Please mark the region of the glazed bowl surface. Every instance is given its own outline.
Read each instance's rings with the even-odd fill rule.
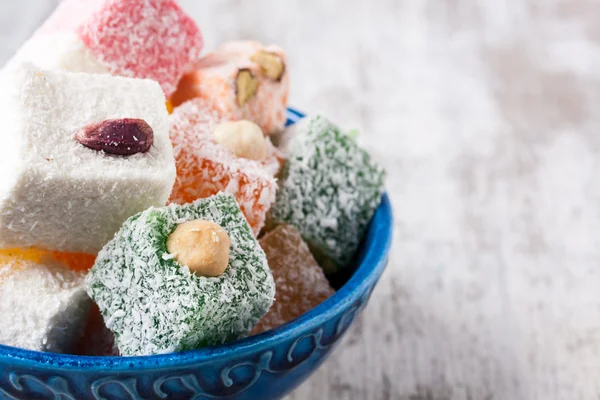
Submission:
[[[274,330],[225,345],[186,352],[144,357],[87,357],[35,352],[0,345],[0,399],[28,400],[41,399],[69,400],[166,399],[176,400],[191,399],[279,399],[294,389],[321,365],[365,307],[387,264],[392,239],[393,217],[389,198],[384,194],[381,204],[375,214],[359,252],[345,277],[337,277],[338,291],[324,303],[297,319]],[[288,109],[288,126],[303,118],[303,113]]]

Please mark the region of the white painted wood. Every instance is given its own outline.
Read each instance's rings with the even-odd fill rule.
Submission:
[[[281,43],[290,53],[293,78],[293,105],[310,112],[322,112],[349,127],[363,128],[362,140],[390,170],[388,187],[396,209],[396,237],[390,265],[363,318],[328,362],[288,399],[515,400],[524,399],[565,400],[600,399],[600,178],[598,173],[600,150],[600,5],[597,0],[311,0],[184,0],[183,4],[201,22],[210,48],[227,39],[252,38]],[[54,1],[23,0],[2,2],[0,17],[0,60],[6,60],[53,5]]]

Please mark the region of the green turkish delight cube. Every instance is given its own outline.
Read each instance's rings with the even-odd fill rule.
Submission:
[[[384,192],[385,171],[372,160],[370,155],[358,146],[354,139],[347,135],[321,115],[304,119],[294,128],[284,146],[288,159],[280,177],[280,186],[275,203],[271,211],[271,223],[286,223],[296,226],[327,273],[332,274],[347,265],[355,254]]]
[[[103,248],[86,280],[88,293],[97,303],[107,326],[114,334],[121,355],[150,355],[190,349],[219,344],[246,336],[250,330],[269,309],[272,304],[275,292],[275,285],[263,251],[255,238],[234,197],[230,195],[220,194],[184,206],[172,205],[161,208],[151,208],[130,218],[112,240]],[[167,248],[167,238],[180,224],[199,219],[212,221],[224,228],[231,242],[228,267],[221,276],[210,278],[195,275],[188,267],[179,264]]]

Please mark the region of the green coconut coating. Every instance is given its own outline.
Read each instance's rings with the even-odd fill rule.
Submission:
[[[263,251],[255,238],[234,197],[230,195],[220,194],[183,206],[173,205],[161,208],[151,208],[128,219],[112,241],[103,248],[86,279],[88,293],[99,306],[107,326],[114,334],[121,355],[148,355],[179,351],[219,344],[244,337],[272,305],[275,292],[275,285]],[[166,240],[179,224],[197,219],[213,221],[225,229],[231,241],[229,265],[224,273],[216,278],[199,277],[177,262],[167,249]]]
[[[354,140],[322,116],[317,116],[304,119],[294,128],[289,140],[284,146],[289,157],[280,177],[280,186],[275,203],[271,211],[271,222],[292,224],[298,229],[327,273],[331,274],[346,266],[353,258],[364,236],[369,223],[380,202],[384,189],[385,172],[380,166],[373,162],[369,154],[358,146]]]

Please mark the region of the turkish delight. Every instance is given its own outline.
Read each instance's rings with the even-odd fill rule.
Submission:
[[[194,21],[172,0],[64,0],[50,17],[34,35],[18,52],[12,62],[31,62],[41,68],[66,70],[73,72],[103,73],[134,78],[146,78],[158,81],[168,97],[174,92],[179,80],[198,59],[203,46],[203,36]]]
[[[262,46],[259,42],[247,41],[226,43],[216,51],[202,58],[195,66],[195,70],[185,75],[180,82],[177,90],[171,98],[172,105],[176,107],[188,100],[195,98],[202,99],[208,107],[226,120],[249,120],[259,125],[265,134],[269,135],[283,130],[286,120],[286,110],[289,92],[289,73],[286,66],[286,55],[278,46]]]
[[[228,143],[227,135],[241,135],[248,125],[240,121],[224,125],[219,117],[202,107],[195,99],[177,108],[171,116],[171,130],[170,134],[174,149],[177,171],[177,176],[170,201],[177,204],[185,204],[200,198],[206,198],[221,192],[233,194],[257,236],[265,222],[267,212],[275,198],[277,186],[274,176],[280,164],[278,153],[269,140],[256,133],[252,134],[253,128],[249,127],[250,135],[257,143],[241,143],[237,152],[232,149],[236,144]],[[258,153],[262,159],[251,159],[240,156],[256,156]],[[221,143],[214,132],[221,131]],[[235,125],[242,125],[243,130],[236,129]],[[247,151],[254,154],[241,154]]]
[[[287,135],[288,139],[282,145],[288,158],[280,177],[276,201],[271,210],[271,224],[287,223],[297,227],[327,274],[336,273],[352,260],[367,229],[369,223],[381,199],[384,189],[384,170],[372,160],[369,154],[358,146],[353,139],[323,117],[317,116],[303,119],[293,128],[293,134]]]
[[[88,293],[98,305],[108,328],[113,332],[121,355],[146,355],[179,351],[220,344],[246,336],[272,304],[275,291],[275,285],[263,251],[254,237],[233,196],[221,194],[183,206],[173,205],[161,208],[151,208],[129,219],[115,237],[99,254],[95,265],[87,276]]]
[[[275,302],[269,311],[251,331],[254,335],[277,327],[291,321],[314,308],[332,296],[334,292],[321,268],[314,258],[310,250],[297,229],[290,225],[281,225],[260,239],[259,243],[264,251],[274,278],[276,287]]]
[[[127,218],[152,206],[161,206],[167,203],[175,178],[175,166],[172,148],[168,135],[168,115],[164,105],[164,96],[158,84],[152,81],[100,75],[41,70],[30,65],[3,71],[0,77],[3,92],[0,98],[0,113],[5,123],[0,135],[3,145],[0,149],[0,171],[11,171],[0,176],[0,248],[20,248],[35,247],[64,252],[95,254],[106,244]]]
[[[0,331],[0,343],[6,345],[32,350],[60,353],[70,352],[83,332],[83,327],[90,304],[90,300],[86,293],[83,273],[70,270],[64,266],[53,261],[43,260],[38,263],[23,259],[16,255],[0,255],[0,313],[4,323]]]

